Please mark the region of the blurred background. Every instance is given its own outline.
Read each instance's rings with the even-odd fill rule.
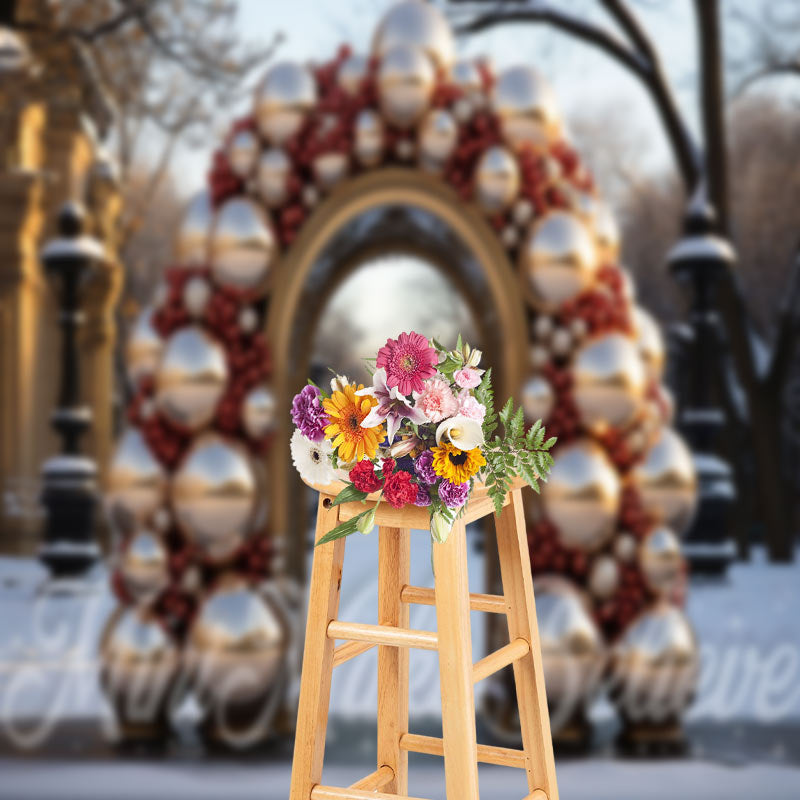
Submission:
[[[365,381],[364,363],[390,336],[412,329],[454,344],[458,334],[482,349],[501,400],[511,392],[559,438],[552,480],[526,513],[561,793],[566,797],[796,797],[800,778],[800,575],[796,557],[800,512],[800,6],[793,0],[409,0],[296,0],[290,4],[249,0],[13,0],[0,11],[0,731],[0,798],[287,797],[316,496],[295,478],[288,453],[288,403],[309,376],[322,383],[334,372]],[[372,651],[342,666],[334,677],[325,778],[344,786],[375,768],[376,660]],[[340,618],[375,623],[377,535],[347,543]],[[511,674],[501,673],[476,687],[480,741],[519,747]],[[411,653],[411,730],[434,735],[440,730],[437,656]],[[471,591],[500,591],[492,531],[469,527]],[[441,764],[432,756],[411,756],[411,793],[434,800],[445,797]],[[482,795],[499,800],[524,796],[523,775],[481,766]],[[496,623],[472,614],[475,658],[504,642]],[[430,555],[423,535],[412,547],[412,583],[431,586]],[[436,629],[435,610],[412,607],[412,628]]]

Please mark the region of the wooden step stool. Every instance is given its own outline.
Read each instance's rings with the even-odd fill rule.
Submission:
[[[337,620],[345,538],[316,547],[314,554],[290,795],[290,800],[416,800],[408,797],[408,751],[444,756],[447,800],[478,800],[478,761],[526,769],[529,793],[524,800],[557,800],[558,794],[521,495],[522,482],[516,482],[495,522],[504,595],[469,594],[465,525],[494,512],[484,488],[476,486],[466,512],[456,523],[446,543],[433,545],[435,590],[409,585],[410,529],[429,529],[428,509],[408,506],[398,511],[384,502],[377,503],[376,523],[379,527],[379,589],[377,626]],[[378,645],[377,770],[346,789],[321,785],[325,740],[333,668]],[[523,750],[477,745],[473,684],[513,663],[523,744]],[[408,731],[408,647],[439,651],[443,739],[418,735]],[[473,664],[470,622],[470,609],[507,615],[510,643]],[[320,487],[316,539],[367,508],[362,503],[331,504],[341,486]],[[409,629],[409,603],[436,605],[437,632]]]

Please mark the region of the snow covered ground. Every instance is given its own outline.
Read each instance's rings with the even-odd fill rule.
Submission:
[[[289,746],[284,742],[258,756],[241,759],[204,755],[200,749],[185,748],[168,756],[120,756],[102,743],[108,713],[97,683],[96,645],[102,626],[113,606],[102,567],[93,574],[90,585],[77,594],[55,595],[48,591],[45,572],[34,562],[0,558],[0,798],[182,798],[286,798],[289,776]],[[725,582],[692,582],[688,613],[700,639],[703,668],[698,699],[687,718],[693,756],[686,760],[648,763],[620,761],[609,754],[614,728],[614,710],[601,700],[591,714],[599,729],[597,754],[591,760],[558,762],[561,795],[565,798],[683,797],[688,798],[800,798],[800,554],[795,565],[771,566],[757,549],[750,563],[733,565]],[[353,660],[336,672],[331,712],[344,731],[362,730],[363,748],[356,747],[357,736],[333,736],[326,780],[343,786],[370,771],[372,729],[363,721],[374,718],[375,703],[375,652]],[[351,620],[375,621],[375,579],[378,538],[370,535],[347,549],[340,617]],[[435,717],[439,710],[437,661],[434,653],[412,653],[410,705],[415,719]],[[482,766],[483,796],[492,800],[518,799],[525,794],[521,775],[512,770]],[[426,798],[444,798],[439,762],[425,757],[412,757],[412,792]],[[429,548],[422,533],[413,548],[412,582],[430,584]],[[67,721],[81,720],[92,731],[90,747],[75,739],[73,751],[55,740]],[[481,556],[476,546],[471,548],[470,583],[474,591],[483,589]],[[434,609],[427,607],[412,608],[412,627],[435,629]],[[473,618],[474,651],[484,652],[483,616]],[[183,710],[184,721],[197,716],[191,704]]]

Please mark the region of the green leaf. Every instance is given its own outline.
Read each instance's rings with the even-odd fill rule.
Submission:
[[[557,441],[557,437],[550,437],[542,446],[544,450],[549,450],[555,445]]]
[[[522,407],[519,407],[511,419],[510,430],[510,435],[515,438],[519,438],[523,434],[524,424],[524,416]]]
[[[349,520],[338,525],[319,539],[316,543],[315,547],[350,535],[358,530],[358,525],[361,518],[368,514],[374,513],[372,508],[371,508],[366,511]]]
[[[510,419],[514,409],[513,402],[513,398],[509,398],[505,404],[499,414],[500,419],[504,426],[504,428],[508,429],[510,423]]]
[[[353,484],[349,484],[343,488],[332,502],[333,507],[343,503],[355,501],[363,501],[368,496],[365,492],[358,490]]]

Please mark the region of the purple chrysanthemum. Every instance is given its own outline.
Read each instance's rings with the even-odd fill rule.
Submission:
[[[415,460],[414,465],[414,469],[418,477],[425,483],[431,486],[439,479],[433,469],[433,452],[429,449],[422,452]]]
[[[441,499],[448,508],[458,508],[464,505],[468,498],[470,486],[468,482],[460,483],[452,483],[447,480],[442,480],[438,488],[438,492]]]
[[[427,507],[431,505],[431,499],[427,487],[418,484],[417,492],[417,496],[414,502],[415,505],[419,507]]]
[[[324,427],[330,423],[329,417],[323,409],[320,390],[315,386],[308,384],[293,398],[291,416],[294,423],[307,438],[315,442],[323,441],[324,436]]]

